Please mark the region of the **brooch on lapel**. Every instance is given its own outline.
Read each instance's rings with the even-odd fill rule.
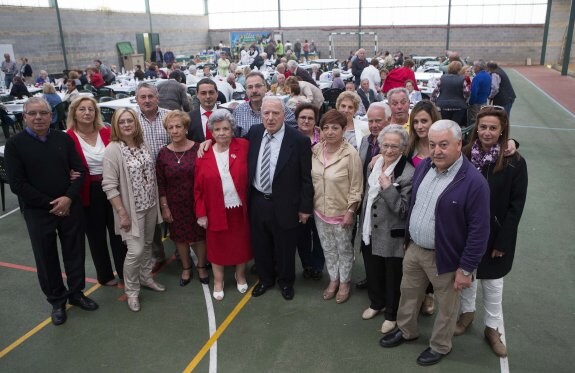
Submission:
[[[236,155],[235,154],[231,154],[230,156],[232,159],[236,159]]]

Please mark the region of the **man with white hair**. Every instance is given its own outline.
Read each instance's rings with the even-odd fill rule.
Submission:
[[[421,162],[414,173],[412,195],[407,219],[408,225],[405,240],[406,251],[403,263],[403,276],[401,284],[401,295],[397,317],[398,328],[384,336],[380,341],[381,347],[388,348],[417,339],[419,335],[417,322],[420,308],[428,283],[432,283],[438,306],[438,312],[428,348],[417,357],[417,363],[424,366],[436,364],[452,350],[452,341],[457,319],[460,299],[459,291],[470,287],[474,273],[486,249],[490,226],[489,188],[485,179],[461,152],[462,142],[460,125],[450,120],[439,120],[430,127],[429,136],[430,157]]]
[[[297,62],[293,60],[291,60],[287,62],[287,70],[291,72],[292,75],[301,78],[301,80],[308,82],[312,84],[317,87],[318,86],[314,79],[311,76],[307,71],[299,67]]]
[[[298,131],[285,123],[285,111],[282,98],[267,95],[263,100],[261,112],[261,124],[251,127],[246,137],[250,142],[248,157],[248,169],[250,189],[248,206],[249,210],[252,244],[259,280],[252,292],[253,297],[260,297],[277,282],[284,300],[291,300],[294,296],[295,268],[295,253],[298,237],[298,228],[300,224],[305,224],[313,212],[313,188],[311,180],[311,151],[309,139]]]
[[[189,85],[193,85],[198,83],[201,78],[200,78],[196,75],[197,71],[197,67],[194,65],[193,65],[188,68],[188,72],[189,72],[186,78],[186,84]]]
[[[410,105],[409,94],[408,90],[405,88],[394,88],[389,91],[387,95],[389,105],[391,109],[392,113],[391,117],[390,124],[397,124],[405,126],[408,125],[409,117],[409,109]]]

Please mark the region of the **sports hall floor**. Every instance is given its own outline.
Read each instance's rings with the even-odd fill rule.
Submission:
[[[512,136],[521,142],[520,151],[527,160],[530,181],[527,202],[520,228],[517,254],[513,271],[506,277],[504,299],[504,326],[509,358],[500,359],[493,355],[483,338],[482,311],[468,334],[455,338],[452,353],[437,366],[422,368],[414,360],[427,346],[433,319],[420,317],[421,335],[418,341],[391,349],[384,349],[378,346],[382,316],[364,322],[360,313],[369,305],[365,291],[354,291],[350,300],[342,305],[322,300],[321,294],[328,281],[327,275],[319,282],[303,279],[299,267],[295,300],[287,303],[275,289],[256,299],[236,292],[233,271],[226,271],[225,300],[213,302],[209,287],[199,284],[197,277],[185,288],[178,287],[180,263],[172,260],[156,276],[168,289],[165,293],[141,292],[142,310],[138,313],[129,312],[120,288],[101,287],[94,282],[95,272],[89,253],[86,260],[87,281],[86,292],[101,305],[97,312],[85,312],[74,307],[68,310],[68,322],[56,328],[49,321],[50,308],[40,290],[34,270],[34,262],[23,218],[19,212],[15,196],[7,190],[7,210],[0,218],[0,372],[183,372],[343,372],[575,372],[575,263],[573,211],[575,204],[573,183],[575,179],[575,79],[541,67],[507,69],[518,96],[512,111]],[[363,264],[359,255],[354,270],[354,281],[363,277]],[[173,253],[173,244],[167,240],[167,253]],[[249,282],[252,287],[257,280],[251,275]]]

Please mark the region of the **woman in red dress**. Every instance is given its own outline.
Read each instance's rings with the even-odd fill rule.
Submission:
[[[248,149],[248,142],[244,139],[233,138],[235,123],[233,115],[225,109],[218,109],[211,114],[208,124],[208,128],[211,132],[215,142],[197,162],[194,190],[196,215],[198,219],[198,224],[207,229],[207,243],[208,259],[212,266],[214,274],[214,286],[213,297],[217,300],[222,300],[224,296],[224,266],[236,265],[235,277],[238,291],[244,294],[248,288],[245,274],[246,264],[252,257],[247,210],[248,167],[247,163]]]
[[[181,260],[183,270],[180,279],[180,286],[186,286],[190,281],[192,277],[191,271],[192,265],[189,253],[189,247],[191,243],[198,260],[197,267],[201,284],[208,284],[209,280],[206,265],[205,230],[197,225],[194,210],[194,170],[196,166],[197,152],[199,145],[186,137],[190,121],[188,113],[177,110],[169,112],[164,121],[164,126],[171,138],[172,142],[161,149],[157,157],[156,168],[157,179],[161,210],[163,219],[169,224],[170,238],[174,241]]]

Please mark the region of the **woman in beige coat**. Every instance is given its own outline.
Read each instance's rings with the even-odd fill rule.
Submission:
[[[139,294],[141,285],[156,291],[165,291],[165,287],[153,280],[152,273],[151,248],[156,224],[161,223],[161,216],[159,212],[155,165],[148,147],[144,142],[142,129],[135,110],[124,108],[116,111],[112,119],[112,127],[111,140],[104,154],[102,187],[114,209],[115,230],[127,244],[128,249],[124,264],[124,272],[125,292],[128,298],[128,308],[135,312],[140,311]]]
[[[337,303],[342,303],[348,300],[350,293],[351,270],[353,263],[353,248],[351,240],[355,214],[360,204],[363,185],[363,179],[361,162],[358,151],[344,139],[344,129],[347,123],[347,118],[341,113],[334,109],[325,113],[320,122],[323,140],[312,148],[312,180],[314,188],[314,211],[317,228],[323,250],[330,279],[329,285],[322,295],[325,300],[332,299],[335,295]]]

